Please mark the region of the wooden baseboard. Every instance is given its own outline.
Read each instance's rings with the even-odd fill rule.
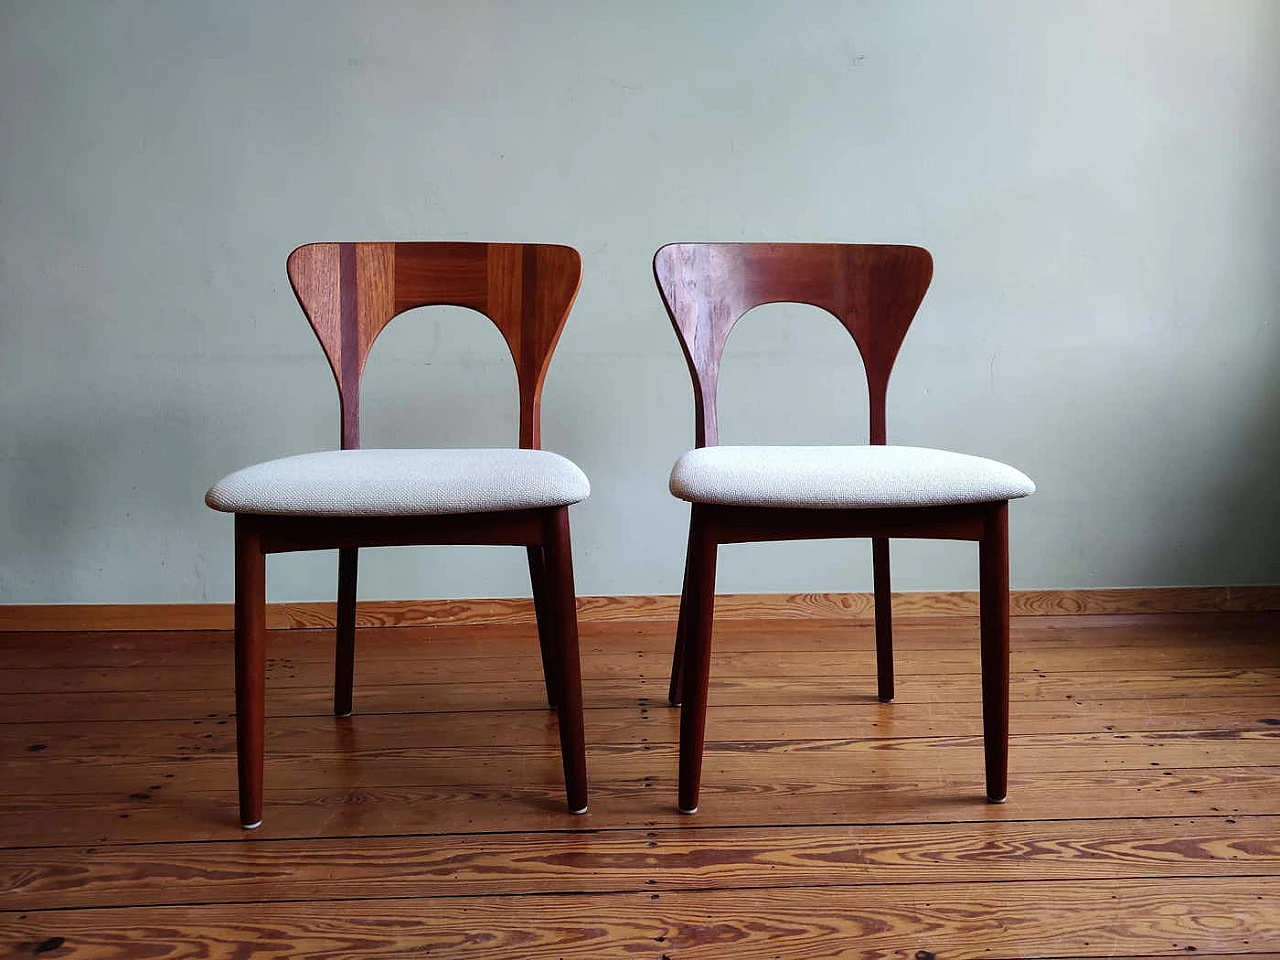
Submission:
[[[1264,611],[1280,610],[1280,585],[1015,591],[1011,595],[1011,614],[1018,616]],[[223,630],[232,628],[231,604],[178,604],[0,605],[0,631],[73,631]],[[361,626],[409,626],[439,624],[534,623],[531,599],[501,599],[370,601],[359,603],[358,621]],[[726,619],[786,619],[871,618],[874,601],[870,593],[817,593],[809,594],[727,594],[716,597],[716,617]],[[675,620],[678,608],[677,596],[580,596],[578,603],[580,621]],[[894,613],[904,617],[976,616],[979,609],[977,592],[911,592],[894,594]],[[334,603],[274,603],[268,606],[268,626],[273,629],[332,627],[334,620]]]

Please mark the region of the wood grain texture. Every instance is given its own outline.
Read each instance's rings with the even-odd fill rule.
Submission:
[[[1083,674],[1065,685],[1069,694],[1097,696],[1083,684],[1091,677],[1110,670],[1141,669],[1159,665],[1172,670],[1210,669],[1271,674],[1280,666],[1280,645],[1238,644],[1209,652],[1191,649],[1174,650],[1163,656],[1155,652],[1122,648],[1099,652],[1087,663],[1068,647],[1014,652],[1013,671],[1024,675]],[[816,680],[808,689],[827,684],[825,699],[858,700],[875,693],[875,650],[795,652],[785,650],[725,651],[716,661],[723,664],[722,679],[743,692],[761,686],[796,684],[805,677]],[[477,682],[500,668],[512,681],[542,680],[542,665],[536,638],[530,637],[521,651],[504,658],[469,655],[434,660],[373,657],[361,661],[362,685],[386,686]],[[0,694],[40,692],[51,694],[137,690],[139,677],[106,666],[72,670],[62,667],[34,667],[22,670],[0,669]],[[951,684],[958,674],[977,680],[979,655],[976,643],[950,651],[921,650],[917,656],[898,658],[916,673],[899,681],[899,695],[921,698],[936,679]],[[585,683],[665,680],[665,664],[614,649],[583,655],[582,674]],[[169,690],[230,690],[232,664],[197,660],[187,664],[169,662],[149,668],[155,683]],[[268,639],[267,680],[273,689],[331,686],[332,667],[322,660],[274,656]]]
[[[553,244],[403,243],[326,243],[302,245],[289,256],[288,271],[294,291],[323,348],[335,376],[343,408],[343,448],[358,447],[360,382],[367,358],[379,334],[397,315],[424,305],[464,306],[486,316],[500,329],[516,364],[520,399],[520,445],[527,448],[539,446],[538,415],[542,386],[550,358],[575,298],[581,279],[581,259],[574,249]]]
[[[1150,706],[1157,716],[1165,700],[1181,701],[1189,709],[1201,698],[1228,697],[1257,705],[1258,718],[1274,720],[1276,709],[1268,710],[1268,699],[1280,685],[1280,670],[1202,670],[1195,670],[1014,676],[1011,681],[1011,712],[1045,703],[1082,711],[1093,703],[1103,710],[1122,709],[1127,701],[1139,714]],[[46,692],[7,693],[0,700],[0,723],[111,720],[159,720],[226,717],[234,704],[228,689],[87,691],[66,688],[53,696]],[[545,693],[528,679],[457,683],[362,686],[363,714],[432,714],[466,710],[469,703],[484,702],[488,711],[537,711],[545,708]],[[712,697],[718,711],[734,708],[774,717],[773,708],[812,708],[820,712],[874,704],[869,692],[860,696],[824,677],[722,678],[712,683]],[[589,685],[589,709],[646,707],[652,712],[666,702],[667,677],[593,680]],[[979,700],[978,677],[936,677],[899,693],[894,705],[938,706],[935,717],[954,717],[961,706]],[[269,717],[327,715],[332,698],[328,686],[275,689],[266,709]],[[1162,728],[1178,728],[1172,717]],[[1182,724],[1198,725],[1183,715]]]
[[[1018,745],[1032,755],[1037,769],[1048,769],[1056,762],[1108,766],[1121,754],[1139,750],[1149,756],[1167,756],[1169,766],[1185,766],[1190,756],[1244,763],[1251,753],[1255,763],[1267,763],[1268,744],[1275,745],[1280,733],[1261,709],[1225,708],[1218,717],[1208,713],[1219,700],[1194,704],[1204,720],[1192,726],[1183,711],[1179,728],[1161,729],[1158,715],[1142,717],[1113,706],[1058,721],[1050,707],[1038,705],[1034,715],[1050,714],[1037,731],[1019,733]],[[802,719],[778,722],[776,716],[791,708],[776,708],[753,715],[749,707],[718,708],[711,713],[712,742],[744,752],[817,753],[899,753],[921,750],[945,753],[970,749],[981,732],[979,714],[970,707],[944,713],[940,719],[922,705],[912,711],[841,710],[829,707],[800,711]],[[359,723],[328,717],[274,717],[269,728],[272,746],[285,754],[330,759],[347,755],[342,741],[358,737],[360,754],[415,756],[462,748],[482,749],[490,756],[507,756],[555,742],[554,726],[546,712],[506,710],[463,716],[447,713],[419,715],[390,714],[361,717]],[[7,724],[0,757],[11,763],[15,779],[56,764],[86,765],[136,762],[145,755],[163,759],[216,757],[232,750],[230,726],[222,716],[200,720]],[[675,744],[677,726],[674,714],[637,707],[592,710],[593,747],[623,758],[640,743],[645,751]],[[417,738],[430,746],[407,751],[400,746]],[[1263,708],[1276,705],[1265,698],[1254,698]],[[1119,722],[1126,732],[1114,732]]]
[[[413,953],[526,960],[530,957],[724,958],[786,960],[918,955],[918,951],[955,958],[1008,958],[1105,955],[1122,943],[1131,953],[1171,956],[1251,947],[1280,948],[1272,924],[1280,907],[1280,879],[1237,878],[967,884],[960,902],[949,884],[804,888],[754,891],[749,898],[736,891],[713,891],[439,899],[425,912],[417,900],[375,900],[274,904],[269,914],[256,904],[16,913],[0,918],[0,942],[33,944],[57,937],[64,956],[189,956],[195,951],[226,955],[252,941],[254,957],[404,956]]]
[[[1047,776],[1010,771],[1011,798],[1005,806],[984,803],[979,778],[951,779],[917,771],[896,779],[881,772],[861,778],[824,779],[821,770],[810,763],[806,777],[772,784],[708,779],[701,794],[715,802],[714,814],[693,821],[677,812],[663,784],[674,785],[674,766],[666,782],[639,769],[622,781],[592,776],[592,812],[580,819],[565,812],[563,790],[552,780],[485,787],[478,784],[439,783],[393,788],[367,786],[337,789],[331,784],[271,789],[272,814],[247,842],[294,839],[522,832],[549,832],[582,839],[582,831],[671,828],[687,831],[719,826],[758,832],[786,827],[945,823],[976,824],[993,822],[1280,815],[1280,767],[1150,768],[1074,771]],[[131,791],[0,797],[0,814],[8,819],[4,846],[33,847],[211,841],[240,837],[234,789],[210,790],[185,780],[176,764],[160,781],[139,779]]]
[[[781,828],[762,833],[716,828],[693,831],[668,828],[616,831],[572,842],[544,834],[381,837],[263,843],[222,842],[0,850],[0,893],[8,910],[251,901],[269,899],[275,887],[287,882],[295,896],[306,900],[573,893],[586,889],[604,892],[912,884],[925,872],[934,883],[1119,879],[1147,877],[1228,877],[1280,872],[1280,817],[1219,817],[1202,819],[1021,822]]]
[[[1012,616],[1107,615],[1280,610],[1280,585],[1244,586],[1010,591]],[[232,604],[177,604],[0,604],[0,631],[135,631],[231,629]],[[535,612],[530,598],[363,601],[358,606],[357,623],[365,627],[464,624],[534,623]],[[872,593],[810,593],[802,594],[718,594],[717,618],[721,620],[772,619],[870,619],[875,612]],[[579,623],[675,620],[679,610],[679,596],[636,595],[632,596],[579,596],[577,600]],[[938,617],[977,616],[977,592],[895,592],[892,609],[896,617]],[[334,627],[336,605],[325,602],[269,603],[266,620],[270,629]]]
[[[16,691],[0,698],[0,956],[401,956],[422,947],[435,956],[606,957],[1013,957],[1264,956],[1275,951],[1280,889],[1280,666],[1268,666],[1279,620],[1268,613],[1015,619],[1009,803],[983,803],[976,621],[936,618],[899,623],[895,642],[910,674],[934,659],[969,670],[908,676],[893,705],[876,701],[872,625],[841,621],[724,621],[716,642],[733,671],[710,686],[702,813],[692,820],[674,811],[678,714],[664,704],[669,622],[604,622],[583,629],[582,663],[601,675],[584,685],[592,812],[579,818],[565,812],[555,713],[547,711],[535,625],[417,627],[360,632],[364,664],[388,680],[397,663],[424,666],[413,682],[361,684],[363,714],[344,721],[329,716],[328,646],[321,631],[280,631],[268,636],[268,820],[248,837],[238,829],[229,684],[229,633],[8,634],[0,637],[0,664]],[[185,665],[200,689],[156,687],[151,663],[176,674]],[[829,676],[832,664],[853,659],[868,670],[857,688]],[[457,661],[467,666],[431,679],[428,669]],[[493,675],[512,661],[521,676]]]
[[[716,735],[727,741],[817,740],[847,737],[900,737],[975,736],[981,733],[981,718],[973,703],[938,701],[932,697],[917,702],[897,701],[891,710],[869,701],[771,705],[718,705],[712,711]],[[0,744],[0,759],[19,758],[32,752],[64,757],[108,753],[188,752],[207,748],[217,727],[229,726],[230,712],[199,712],[206,703],[197,698],[168,698],[165,710],[107,711],[91,719],[49,719],[56,714],[28,711],[21,722],[7,721]],[[1011,724],[1022,735],[1101,733],[1115,730],[1130,732],[1226,731],[1271,728],[1276,699],[1266,694],[1213,697],[1171,696],[1137,700],[1060,699],[1011,701]],[[470,747],[501,742],[516,746],[547,742],[549,728],[544,705],[499,704],[488,698],[492,687],[472,696],[486,703],[486,709],[462,716],[456,712],[465,701],[431,703],[426,693],[417,700],[385,705],[400,709],[362,713],[361,731],[388,742],[417,738],[440,747]],[[674,743],[675,715],[637,700],[620,704],[611,698],[588,709],[593,744]],[[318,692],[301,691],[302,697],[280,697],[269,702],[270,736],[297,744],[306,737],[331,735],[335,721],[324,710]]]
[[[288,263],[288,272],[294,292],[323,349],[340,391],[343,374],[343,345],[341,319],[341,299],[342,279],[340,265],[339,245],[335,243],[317,243],[299,247],[291,253]]]
[[[695,396],[696,447],[718,444],[717,404],[716,399],[720,362],[732,327],[751,308],[769,303],[794,302],[811,304],[832,314],[852,336],[863,359],[869,389],[870,443],[885,444],[885,398],[892,364],[932,278],[932,256],[920,247],[858,244],[684,243],[662,246],[654,256],[654,276],[689,365]]]
[[[1011,626],[1015,648],[1021,653],[1077,651],[1083,668],[1091,657],[1115,650],[1151,651],[1158,657],[1206,650],[1206,638],[1214,637],[1213,650],[1254,650],[1254,656],[1275,646],[1278,618],[1272,613],[1013,618]],[[158,665],[226,662],[231,637],[226,631],[161,631],[134,632],[61,632],[55,645],[44,631],[0,632],[0,670],[32,666],[34,654],[42,666],[69,668],[136,665],[142,657]],[[476,643],[476,627],[462,623],[395,628],[361,628],[359,640],[373,658],[445,659],[459,655],[499,659],[528,653],[537,628],[532,624],[488,624],[483,631],[484,643]],[[742,653],[786,652],[806,656],[812,653],[861,652],[874,646],[873,629],[869,622],[834,620],[755,620],[734,622],[718,642],[718,647]],[[639,660],[666,653],[670,645],[670,623],[644,620],[626,623],[598,622],[582,625],[582,646],[597,654],[634,651]],[[915,619],[900,645],[905,656],[916,657],[924,651],[940,651],[954,657],[979,635],[972,618]],[[271,652],[277,658],[329,661],[327,629],[289,630],[270,631]],[[636,675],[644,676],[649,665],[642,663]]]
[[[356,722],[334,726],[314,749],[291,753],[285,744],[273,740],[264,768],[272,788],[327,784],[336,789],[397,789],[421,786],[457,786],[492,791],[514,781],[551,787],[561,778],[554,734],[544,743],[525,745],[485,743],[464,749],[379,743]],[[917,768],[945,781],[968,784],[967,795],[978,793],[983,761],[982,737],[862,738],[745,742],[721,740],[710,719],[703,766],[704,777],[736,785],[764,782],[786,786],[820,780],[830,789],[847,789],[877,775],[896,782],[909,779]],[[1157,731],[1128,734],[1032,735],[1011,737],[1010,762],[1014,770],[1046,776],[1082,770],[1148,768],[1157,770],[1268,766],[1280,755],[1280,731],[1268,729],[1206,733]],[[43,795],[51,775],[67,780],[64,792],[114,792],[123,798],[172,774],[190,791],[215,791],[228,782],[236,761],[230,735],[216,735],[205,748],[141,757],[132,753],[86,757],[31,756],[7,763],[6,790],[13,797]],[[677,757],[673,744],[592,744],[588,750],[593,779],[619,781],[630,771],[647,768],[655,788],[670,790]]]

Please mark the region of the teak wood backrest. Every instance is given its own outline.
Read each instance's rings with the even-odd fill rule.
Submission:
[[[341,445],[343,449],[359,448],[360,385],[367,356],[378,335],[397,315],[419,306],[446,305],[470,308],[487,316],[500,330],[516,363],[520,410],[519,444],[523,449],[540,447],[540,396],[549,362],[581,282],[581,260],[577,250],[560,245],[445,242],[317,243],[298,247],[288,258],[288,274],[296,295],[329,360],[338,387],[341,410]]]
[[[830,312],[851,334],[862,357],[869,387],[870,443],[886,444],[885,403],[889,376],[900,345],[932,279],[932,258],[926,250],[912,246],[888,245],[753,243],[676,243],[659,248],[654,259],[654,275],[688,362],[695,393],[696,445],[700,447],[718,444],[717,391],[720,362],[731,329],[746,312],[762,304],[785,302],[810,304]]]

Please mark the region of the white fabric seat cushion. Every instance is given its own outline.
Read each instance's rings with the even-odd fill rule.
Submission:
[[[1017,469],[993,460],[936,449],[880,445],[874,446],[715,446],[689,450],[677,460],[670,477],[670,492],[679,498],[696,503],[768,507],[823,508],[869,508],[947,505],[1005,500],[1028,496],[1036,490],[1033,482]]]
[[[440,515],[565,506],[585,500],[591,491],[588,479],[574,463],[548,450],[499,449],[377,449],[316,452],[269,461],[234,472],[214,485],[206,495],[206,505],[224,512],[300,516],[393,516]]]

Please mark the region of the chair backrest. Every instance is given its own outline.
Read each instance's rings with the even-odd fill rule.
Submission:
[[[851,334],[862,357],[868,382],[871,444],[886,444],[885,401],[889,376],[899,347],[932,279],[932,258],[926,250],[915,246],[844,244],[730,243],[677,243],[660,247],[654,258],[655,278],[689,364],[695,395],[696,445],[700,447],[718,444],[717,391],[720,362],[731,329],[746,312],[761,304],[787,302],[810,304],[832,313]]]
[[[560,245],[444,242],[390,242],[382,243],[317,243],[297,247],[288,258],[288,275],[296,295],[329,360],[339,389],[342,449],[359,447],[360,382],[370,349],[381,331],[399,314],[422,305],[451,305],[473,309],[487,316],[500,330],[516,363],[520,410],[519,444],[524,448],[540,447],[540,403],[542,387],[549,362],[581,283],[581,258],[575,249]]]

